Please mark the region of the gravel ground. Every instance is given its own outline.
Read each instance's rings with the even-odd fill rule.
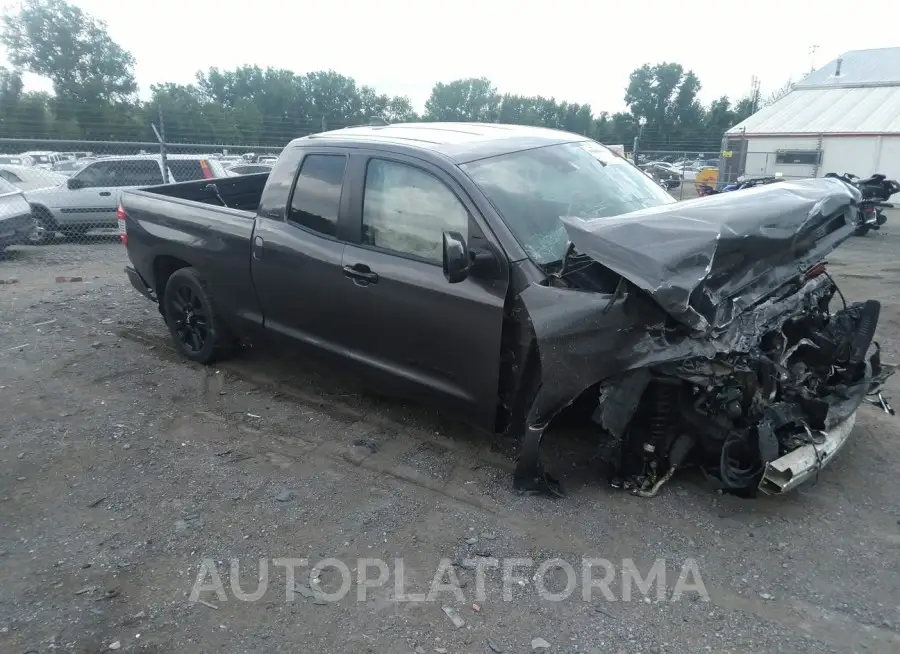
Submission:
[[[255,351],[215,369],[188,364],[173,353],[157,310],[129,287],[122,273],[125,251],[115,242],[12,249],[0,269],[0,416],[0,651],[15,654],[51,652],[452,652],[604,652],[900,652],[900,509],[896,503],[900,421],[870,406],[863,409],[850,444],[819,481],[787,497],[744,500],[715,494],[699,475],[677,475],[656,500],[640,500],[606,487],[588,463],[581,440],[558,433],[548,442],[570,494],[560,500],[517,496],[510,487],[513,461],[508,443],[495,443],[429,410],[379,396],[310,363]],[[847,243],[829,264],[848,300],[876,298],[884,302],[879,333],[887,361],[900,359],[900,232],[891,229]],[[346,564],[353,578],[351,591],[338,601],[323,601],[310,591],[308,568],[298,568],[294,592],[286,593],[287,571],[271,562],[278,558],[307,558],[310,566],[329,556]],[[576,568],[577,590],[565,601],[542,600],[533,577],[539,564],[560,558]],[[465,557],[532,558],[505,599],[499,569],[487,569],[483,599]],[[645,577],[658,559],[666,560],[664,593],[634,591],[627,602],[622,578],[629,559]],[[583,599],[582,558],[601,557],[612,564],[611,600],[595,589],[591,602]],[[362,557],[387,561],[389,581],[358,600],[357,564]],[[398,601],[403,593],[426,593],[443,560],[456,562],[433,601]],[[708,597],[688,589],[678,598],[678,577],[693,561]],[[210,583],[209,558],[225,589],[190,596],[199,572]],[[266,578],[256,601],[240,601],[229,582],[232,558],[240,563],[238,592],[251,593]],[[565,567],[550,565],[543,584],[553,593],[565,585]],[[341,575],[330,567],[318,577],[325,592],[336,589]],[[405,581],[398,590],[396,558],[402,558]]]

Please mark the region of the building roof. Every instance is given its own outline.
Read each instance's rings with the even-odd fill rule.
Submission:
[[[811,74],[795,85],[790,93],[728,130],[727,134],[768,135],[859,134],[900,134],[900,47],[848,52]],[[836,74],[840,61],[840,75]]]
[[[796,89],[824,87],[828,88],[841,87],[900,85],[900,47],[850,51],[813,72],[795,85]],[[840,74],[836,74],[838,70],[838,61],[840,61]]]
[[[900,134],[900,86],[876,88],[847,88],[795,90],[773,104],[766,107],[729,130],[728,134],[762,135],[767,134]]]
[[[334,130],[308,136],[303,139],[326,139],[335,141],[385,143],[429,150],[439,153],[460,164],[527,149],[568,142],[586,141],[587,137],[563,131],[538,127],[489,123],[450,123],[426,122],[352,127]]]

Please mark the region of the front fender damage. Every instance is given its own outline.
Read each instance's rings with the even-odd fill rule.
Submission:
[[[518,296],[528,312],[541,361],[540,387],[528,412],[514,484],[520,492],[562,493],[558,483],[545,471],[540,458],[540,441],[553,418],[585,392],[596,393],[596,407],[591,418],[598,431],[598,451],[613,472],[609,481],[640,496],[654,496],[677,469],[693,463],[725,491],[744,496],[787,490],[808,479],[834,456],[865,397],[877,390],[894,369],[880,363],[879,348],[873,339],[880,306],[874,301],[850,305],[831,315],[828,307],[837,287],[821,270],[814,277],[803,276],[718,328],[698,333],[671,319],[647,294],[630,285],[625,293],[604,294],[538,285],[529,286]]]

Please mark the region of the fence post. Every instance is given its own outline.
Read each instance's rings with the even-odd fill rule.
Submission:
[[[162,107],[160,105],[158,112],[159,130],[155,125],[151,124],[151,125],[159,143],[161,160],[161,165],[163,177],[163,181],[165,184],[169,184],[167,160],[167,155]]]

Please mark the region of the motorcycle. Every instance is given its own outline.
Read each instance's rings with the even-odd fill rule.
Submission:
[[[782,173],[776,173],[775,175],[748,179],[743,176],[738,177],[735,183],[724,186],[720,191],[708,184],[701,184],[697,186],[698,196],[702,197],[706,196],[752,188],[759,186],[778,182],[783,180]]]
[[[855,187],[862,194],[862,200],[859,204],[856,232],[857,236],[863,236],[871,230],[879,230],[886,222],[887,218],[882,209],[895,207],[887,202],[893,194],[900,193],[900,183],[894,180],[888,180],[885,175],[877,173],[866,179],[861,179],[852,173],[844,173],[840,175],[836,173],[827,173],[825,177],[838,179],[851,186]]]

